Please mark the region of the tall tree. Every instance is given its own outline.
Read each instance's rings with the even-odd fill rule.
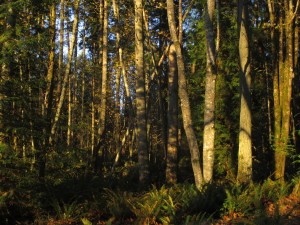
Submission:
[[[288,151],[288,147],[290,139],[291,102],[292,96],[292,83],[295,73],[294,55],[295,55],[294,41],[295,33],[295,17],[296,17],[299,5],[299,1],[287,0],[282,0],[278,2],[281,4],[276,4],[272,1],[268,0],[268,4],[271,26],[271,35],[272,53],[274,58],[272,61],[273,83],[274,118],[274,131],[275,178],[282,181],[284,180],[286,157]]]
[[[139,180],[142,185],[146,185],[149,181],[149,159],[148,154],[147,131],[146,106],[145,91],[145,85],[144,62],[144,48],[143,25],[143,0],[135,0],[135,54],[136,76],[136,123],[137,145],[138,153],[139,175]]]
[[[200,188],[203,182],[203,178],[201,166],[200,161],[200,156],[199,149],[195,133],[192,124],[192,120],[190,104],[189,97],[187,91],[185,71],[185,67],[183,57],[180,41],[177,32],[174,4],[173,0],[167,0],[167,13],[168,23],[172,41],[175,47],[176,55],[177,59],[178,79],[179,96],[181,104],[181,108],[183,120],[183,124],[187,139],[191,155],[191,160],[194,176],[196,187]]]
[[[251,128],[252,124],[251,119],[252,118],[251,111],[251,94],[250,90],[251,86],[250,59],[250,43],[249,26],[247,0],[238,0],[238,23],[239,45],[240,76],[240,117],[239,140],[238,163],[238,171],[237,178],[238,182],[243,183],[247,183],[251,182],[252,178],[252,145]]]
[[[43,112],[46,123],[46,127],[44,131],[45,133],[45,141],[44,139],[45,146],[41,146],[39,147],[37,156],[39,169],[39,175],[42,179],[45,176],[46,158],[47,149],[49,149],[49,145],[51,141],[51,120],[52,106],[54,86],[54,67],[55,45],[55,40],[56,34],[55,36],[56,27],[55,29],[56,11],[56,6],[55,2],[53,2],[50,7],[50,19],[49,24],[51,41],[50,42],[49,60],[46,78],[46,89],[44,97],[43,107],[42,112]]]
[[[59,29],[60,27],[59,34],[59,51],[58,68],[59,70],[58,75],[58,79],[57,77],[58,82],[57,89],[58,93],[60,93],[61,85],[61,77],[63,73],[63,60],[64,42],[64,32],[65,10],[65,0],[60,0],[60,24]]]
[[[102,25],[103,23],[102,42],[102,62],[101,91],[100,109],[99,128],[99,136],[103,136],[102,135],[105,129],[106,116],[107,90],[108,75],[107,72],[107,64],[108,56],[107,58],[108,50],[108,0],[103,0],[103,20]]]
[[[177,161],[178,139],[178,79],[177,70],[176,53],[174,45],[171,45],[169,51],[169,62],[168,85],[168,130],[167,153],[166,176],[166,182],[170,184],[177,184]]]
[[[74,3],[74,18],[72,28],[72,37],[70,41],[70,44],[68,52],[68,59],[64,73],[62,84],[61,92],[59,98],[57,106],[56,105],[56,110],[53,122],[51,129],[51,142],[55,136],[59,119],[60,119],[62,107],[64,102],[66,91],[70,73],[72,61],[74,49],[75,47],[75,43],[77,39],[78,25],[79,12],[79,8],[80,0],[75,0]]]
[[[215,0],[207,0],[205,16],[206,45],[206,79],[205,94],[204,117],[203,145],[203,177],[205,182],[210,182],[213,177],[214,153],[215,131],[215,107],[216,85],[217,71],[216,56],[215,37],[213,23],[215,7]]]

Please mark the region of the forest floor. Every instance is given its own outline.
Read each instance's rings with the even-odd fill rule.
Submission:
[[[216,225],[223,225],[246,224],[268,224],[263,222],[268,218],[268,222],[272,221],[276,224],[289,225],[300,225],[300,195],[292,194],[286,197],[285,197],[280,200],[275,204],[271,202],[265,202],[265,211],[261,215],[245,216],[241,213],[233,213],[230,215],[225,215],[220,219],[212,223],[204,223],[200,225],[209,225],[207,224]]]
[[[213,221],[199,223],[199,225],[255,225],[260,224],[273,225],[277,224],[282,225],[300,225],[300,196],[294,195],[296,194],[292,194],[286,197],[285,197],[280,200],[275,204],[271,202],[265,202],[265,206],[264,210],[261,214],[255,215],[247,215],[247,216],[242,213],[233,213],[229,215],[225,215],[221,218]],[[100,212],[99,216],[103,218],[93,218],[96,225],[114,225],[127,225],[138,224],[134,218],[130,218],[123,220],[121,224],[120,221],[115,221],[111,218],[108,220],[102,217]],[[47,225],[55,225],[78,224],[71,219],[67,220],[53,221],[48,221]],[[149,224],[158,225],[163,225],[157,222],[153,222]],[[186,224],[189,225],[193,225],[197,223]]]

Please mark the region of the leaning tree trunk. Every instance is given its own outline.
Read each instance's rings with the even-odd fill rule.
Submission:
[[[237,181],[240,183],[250,183],[252,179],[252,145],[251,128],[252,124],[251,119],[251,95],[250,91],[251,85],[250,60],[249,35],[247,1],[239,0],[238,5],[238,19],[239,41],[240,74],[240,119],[239,140],[238,163],[238,168]]]
[[[204,118],[203,144],[203,177],[205,182],[211,182],[213,177],[214,153],[215,131],[215,105],[216,85],[217,71],[216,60],[216,56],[215,37],[213,25],[213,19],[215,7],[215,0],[207,0],[207,9],[205,15],[206,42],[206,58],[207,62],[206,69],[206,78],[205,95]]]
[[[143,33],[143,0],[135,0],[135,54],[136,76],[136,125],[137,143],[138,153],[139,175],[139,180],[142,186],[148,185],[149,179],[149,160],[148,155],[147,132],[146,107],[145,90],[145,85],[144,62],[144,56]]]
[[[79,5],[79,0],[75,0],[74,3],[74,9],[75,13],[74,14],[74,18],[72,30],[72,34],[73,34],[72,38],[70,42],[70,45],[68,53],[68,62],[67,62],[64,74],[63,80],[62,87],[58,103],[56,107],[56,111],[53,123],[51,129],[51,135],[50,142],[53,141],[56,131],[58,122],[60,118],[62,108],[66,92],[67,85],[70,72],[71,68],[72,58],[74,50],[75,44],[78,28]]]
[[[177,59],[178,78],[179,88],[179,95],[181,103],[182,116],[183,120],[183,124],[187,139],[191,155],[191,159],[194,176],[196,187],[200,188],[203,182],[202,170],[201,170],[199,149],[195,133],[192,124],[192,119],[189,99],[187,91],[187,87],[186,83],[184,63],[183,58],[180,42],[177,33],[176,22],[174,10],[174,5],[173,0],[167,0],[167,9],[168,23],[171,36],[173,42],[175,47]]]

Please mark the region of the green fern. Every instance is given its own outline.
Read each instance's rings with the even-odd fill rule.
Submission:
[[[58,219],[68,219],[72,218],[75,219],[80,217],[82,213],[81,210],[82,206],[75,200],[69,203],[66,203],[57,199],[53,199],[51,203],[50,204],[52,207],[54,211],[57,218]]]
[[[149,192],[135,199],[135,202],[131,202],[131,206],[132,210],[137,217],[137,224],[153,224],[158,221],[164,224],[171,224],[175,216],[177,205],[170,194],[168,189],[163,186],[161,189],[154,188]]]
[[[188,215],[185,220],[183,224],[184,225],[197,225],[206,223],[204,224],[210,224],[208,223],[212,220],[213,214],[209,216],[204,212],[200,212],[200,213],[193,215]]]
[[[109,211],[112,216],[117,219],[121,219],[131,214],[130,206],[129,202],[131,201],[132,196],[130,193],[117,191],[113,191],[109,189],[105,188],[104,191],[104,195],[103,195],[106,201],[106,204]]]

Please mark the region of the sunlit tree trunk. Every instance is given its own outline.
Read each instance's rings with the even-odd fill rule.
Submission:
[[[280,128],[280,134],[277,135],[278,139],[275,139],[275,178],[282,181],[284,180],[286,157],[288,149],[290,134],[291,105],[292,93],[292,81],[294,77],[294,42],[293,44],[294,36],[294,7],[293,0],[284,0],[284,13],[283,10],[281,16],[282,22],[281,24],[282,28],[280,38],[279,48],[283,48],[279,52],[280,56],[279,57],[279,94],[280,100],[279,102],[281,110],[281,124],[277,124],[282,126]],[[279,131],[279,128],[276,130]]]
[[[294,97],[293,102],[293,126],[294,124],[293,131],[293,137],[295,145],[296,151],[296,152],[300,153],[300,136],[299,132],[300,128],[300,104],[299,100],[300,98],[299,91],[300,93],[300,88],[298,84],[300,83],[299,64],[299,44],[300,39],[299,38],[299,17],[295,17],[295,24],[296,24],[298,24],[298,26],[296,25],[295,26],[295,32],[294,43],[295,47],[294,56],[294,65],[295,69],[294,74],[295,74],[295,78],[293,82],[293,96],[297,95],[298,93],[298,97]]]
[[[167,154],[166,177],[166,182],[169,184],[177,184],[177,164],[178,136],[178,79],[177,70],[176,53],[174,45],[171,45],[169,52],[169,62],[168,85],[168,135]]]
[[[272,51],[273,49],[274,59],[276,56],[276,61],[273,61],[273,88],[274,110],[274,134],[275,168],[275,179],[282,181],[284,181],[286,158],[290,137],[291,104],[292,94],[292,83],[295,73],[294,69],[295,69],[294,61],[295,47],[293,42],[295,37],[295,31],[294,27],[295,19],[300,1],[297,1],[296,8],[293,0],[279,0],[280,5],[268,0],[268,6],[270,17],[271,25]]]
[[[107,58],[108,38],[108,0],[104,0],[103,5],[103,25],[102,46],[102,71],[101,82],[102,80],[101,87],[101,91],[100,108],[99,129],[99,134],[97,135],[101,136],[103,133],[105,129],[106,113],[107,91],[107,79],[108,81],[107,74],[107,62],[108,58]]]
[[[123,57],[122,52],[122,48],[120,45],[120,31],[119,18],[120,20],[119,11],[119,1],[117,0],[113,0],[112,3],[113,3],[113,7],[114,17],[116,21],[116,46],[117,50],[118,66],[116,76],[115,75],[116,90],[115,99],[116,97],[115,104],[115,120],[114,131],[115,143],[117,155],[118,157],[115,158],[115,164],[117,164],[119,159],[119,153],[121,148],[120,137],[120,130],[121,132],[120,125],[120,99],[121,95],[120,90],[120,84],[122,72]]]
[[[213,20],[215,8],[215,0],[207,0],[207,6],[205,16],[206,43],[206,58],[207,62],[206,69],[206,78],[205,95],[204,118],[203,144],[203,177],[205,182],[210,182],[213,178],[214,152],[215,130],[215,107],[216,85],[217,71],[216,58],[215,37],[213,24]]]
[[[203,183],[203,178],[201,166],[200,161],[200,156],[199,149],[195,133],[192,124],[192,120],[190,104],[187,89],[186,83],[184,62],[181,47],[177,33],[176,21],[175,17],[173,0],[167,0],[167,13],[169,28],[172,40],[174,44],[176,52],[177,60],[178,77],[179,87],[178,85],[179,91],[179,96],[181,104],[182,116],[183,120],[183,124],[187,139],[191,155],[191,159],[194,176],[196,187],[200,188]]]
[[[148,154],[147,131],[146,106],[145,78],[144,69],[144,48],[143,25],[143,0],[135,0],[135,54],[136,76],[136,128],[138,156],[139,172],[139,181],[142,186],[146,186],[149,181],[149,158]]]
[[[252,116],[251,109],[251,94],[250,90],[251,86],[250,60],[249,35],[249,31],[247,1],[239,0],[238,5],[238,20],[239,42],[239,49],[240,71],[240,117],[239,140],[238,163],[238,168],[237,181],[240,183],[250,183],[252,180],[252,138],[251,134],[252,130],[251,128],[252,124],[251,120]]]
[[[71,67],[73,53],[74,51],[75,43],[77,35],[78,27],[79,6],[79,1],[81,0],[75,0],[74,3],[74,17],[72,31],[72,37],[70,43],[68,54],[68,59],[65,70],[62,85],[62,87],[58,103],[56,107],[56,110],[54,119],[53,124],[51,128],[51,142],[55,136],[56,131],[58,122],[60,118],[62,108],[64,101],[68,81]]]

